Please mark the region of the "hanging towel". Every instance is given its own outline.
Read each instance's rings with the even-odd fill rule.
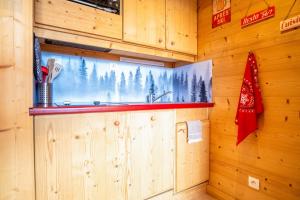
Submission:
[[[237,145],[244,140],[247,136],[258,128],[257,119],[258,115],[263,112],[263,107],[261,93],[260,88],[258,84],[258,70],[256,61],[255,56],[252,52],[249,52],[248,58],[245,71],[242,85],[240,95],[236,117],[235,122],[238,126]]]
[[[197,120],[193,121],[189,121],[185,122],[187,123],[188,141],[189,144],[198,142],[203,140],[202,135],[202,122],[200,120]]]

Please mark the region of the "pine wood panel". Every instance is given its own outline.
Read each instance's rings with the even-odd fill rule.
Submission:
[[[13,34],[11,34],[11,32],[13,29],[13,22],[14,20],[12,16],[2,16],[2,12],[1,15],[0,27],[6,27],[1,31],[0,36],[0,68],[13,66],[14,62],[14,53],[13,46],[14,48],[13,41]]]
[[[197,0],[166,0],[166,49],[197,55]]]
[[[160,48],[165,48],[165,15],[166,17],[165,8],[165,0],[154,0],[150,1],[144,0],[125,0],[123,4],[124,8],[123,18],[124,25],[123,26],[123,38],[125,41],[152,46]]]
[[[169,190],[173,188],[174,166],[174,147],[175,143],[174,139],[175,135],[174,124],[174,110],[168,111],[138,112],[108,113],[84,114],[64,115],[42,116],[35,117],[35,153],[36,183],[37,199],[101,199],[105,200],[116,199],[128,199],[135,200],[145,199]]]
[[[48,26],[43,26],[37,25],[34,29],[35,34],[39,37],[44,38],[61,41],[78,44],[90,46],[95,47],[99,47],[112,49],[111,53],[127,56],[137,57],[149,59],[153,60],[157,60],[171,62],[177,61],[177,60],[189,62],[195,62],[195,56],[193,55],[177,52],[151,47],[139,45],[121,41],[109,40],[106,38],[95,36],[91,37],[91,34],[83,34],[73,31],[69,31],[65,30],[61,31],[58,31],[59,29]]]
[[[202,109],[180,109],[176,110],[176,163],[175,190],[177,193],[185,190],[203,182],[208,180],[209,171],[209,132],[208,109]],[[203,127],[203,135],[204,141],[193,144],[187,144],[187,128],[185,122],[190,120],[200,120],[204,122]]]
[[[162,194],[155,196],[147,200],[173,200],[173,191],[168,191],[170,192],[166,192]]]
[[[211,112],[210,177],[208,192],[222,199],[298,199],[300,195],[300,175],[299,171],[300,159],[300,137],[299,133],[300,127],[300,118],[299,83],[300,73],[299,69],[300,59],[299,47],[300,41],[300,29],[284,33],[279,32],[279,23],[286,15],[293,1],[281,1],[277,0],[267,1],[271,5],[276,5],[276,16],[263,22],[241,29],[240,20],[245,14],[250,1],[242,1],[232,0],[232,22],[214,29],[211,28],[211,0],[199,1],[198,25],[199,29],[198,46],[198,60],[213,58],[213,90],[215,105]],[[262,92],[265,111],[259,120],[259,129],[256,133],[251,135],[240,145],[235,147],[237,128],[234,122],[240,89],[246,62],[247,54],[251,50],[256,54],[258,63],[259,77]],[[261,186],[259,191],[248,188],[248,175],[259,178]],[[249,14],[264,8],[264,1],[253,1],[253,6],[249,9]],[[299,14],[300,3],[297,2],[290,16]]]
[[[8,0],[0,2],[0,23],[1,27],[0,40],[0,80],[1,78],[0,91],[1,95],[0,102],[0,199],[29,199],[34,199],[34,177],[33,134],[32,119],[29,115],[29,109],[32,105],[32,28],[33,3],[32,0],[17,1]]]
[[[150,197],[169,190],[173,188],[174,166],[175,131],[174,120],[174,111],[170,110],[171,111],[159,111],[143,113],[145,112],[130,113],[128,121],[129,127],[128,148],[129,153],[128,158],[128,199],[146,199]]]
[[[125,115],[119,113],[113,114],[91,114],[66,116],[64,115],[59,116],[35,117],[35,145],[36,165],[37,199],[125,199],[125,189],[126,183],[125,179],[126,169],[126,134]]]
[[[35,0],[35,22],[41,24],[54,26],[72,30],[74,30],[109,37],[121,39],[122,37],[122,15],[118,15],[110,13],[76,3],[65,0]]]
[[[177,123],[176,128],[176,147],[177,145],[176,152],[176,192],[180,192],[199,184],[209,179],[209,120],[202,120],[202,131],[203,141],[191,144],[187,144],[187,128],[186,123]]]

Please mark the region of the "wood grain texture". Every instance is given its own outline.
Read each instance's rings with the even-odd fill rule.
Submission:
[[[121,113],[113,114],[86,114],[84,118],[82,115],[56,116],[35,117],[35,130],[36,180],[37,184],[36,187],[37,195],[36,199],[125,199],[125,189],[126,183],[125,179],[126,167],[126,128],[124,123],[125,115]]]
[[[173,188],[174,144],[174,138],[175,134],[174,125],[174,111],[134,112],[85,114],[42,116],[35,117],[35,144],[36,192],[36,199],[101,199],[105,200],[116,199],[120,200],[124,199],[141,200],[156,195]]]
[[[47,44],[42,43],[41,46],[42,51],[52,52],[57,53],[67,54],[68,55],[83,56],[96,58],[108,60],[120,61],[120,55],[109,53],[96,51],[94,50],[90,50],[79,48],[70,47],[64,46],[55,45]],[[168,67],[171,68],[175,65],[174,64],[173,62],[162,62],[164,63],[164,67]],[[143,60],[152,61],[154,60],[143,59]],[[130,58],[136,58],[134,57],[126,56]]]
[[[203,182],[208,181],[209,177],[209,120],[202,120],[202,134],[203,140],[199,142],[190,144],[187,141],[187,127],[186,123],[177,123],[176,128],[176,147],[177,145],[176,152],[176,184],[175,191],[180,192],[199,184]]]
[[[165,17],[166,19],[165,4],[166,4],[165,0],[154,0],[150,1],[146,0],[125,0],[123,4],[123,23],[124,21],[123,30],[123,40],[125,41],[152,46],[165,49]]]
[[[110,13],[104,11],[80,4],[72,2],[65,0],[35,0],[35,23],[53,26],[83,32],[115,38],[120,39],[122,38],[122,15],[118,15]]]
[[[48,26],[40,26],[39,24],[35,26],[34,31],[37,36],[41,38],[45,38],[53,40],[61,41],[95,47],[107,48],[112,49],[111,53],[128,56],[144,58],[152,60],[157,60],[169,62],[181,61],[192,62],[196,61],[194,55],[167,50],[141,45],[126,42],[118,40],[112,40],[109,38],[104,38],[96,35],[86,34],[81,34],[80,32],[65,30],[67,29],[58,29],[54,27]]]
[[[276,7],[276,16],[260,23],[241,29],[240,20],[245,14],[250,1],[242,1],[232,0],[232,22],[214,29],[211,28],[212,5],[210,0],[199,1],[198,14],[198,60],[213,59],[213,91],[215,105],[210,114],[211,124],[210,165],[210,178],[208,192],[221,199],[299,199],[300,193],[300,155],[300,137],[299,133],[300,127],[300,110],[299,89],[300,70],[299,72],[300,56],[299,48],[300,42],[300,34],[299,29],[283,33],[279,32],[279,23],[286,15],[293,2],[292,0],[286,1],[272,0],[267,2]],[[252,134],[239,146],[235,145],[236,140],[237,128],[234,122],[239,95],[248,52],[251,50],[255,53],[258,61],[259,79],[263,97],[265,112],[259,119],[259,130]],[[249,175],[260,179],[260,191],[253,190],[247,186]],[[253,1],[249,14],[265,8],[264,1]],[[289,16],[299,15],[300,4],[298,1]]]
[[[197,55],[197,0],[166,0],[166,49]]]
[[[0,90],[1,95],[0,102],[0,199],[10,200],[11,199],[27,200],[34,199],[34,166],[33,143],[33,126],[32,117],[29,116],[29,109],[32,105],[32,26],[33,4],[32,0],[16,1],[8,0],[0,2],[0,23],[1,27],[0,40],[0,81],[1,79]]]
[[[174,120],[174,110],[165,111],[139,112],[129,114],[128,124],[129,128],[128,145],[128,199],[146,199],[150,197],[169,190],[173,188],[174,166],[175,131]]]
[[[176,160],[175,191],[176,193],[181,192],[192,187],[201,183],[208,180],[209,170],[209,130],[210,130],[208,118],[208,108],[203,109],[186,109],[176,110]],[[201,120],[203,123],[203,141],[197,143],[191,144],[187,144],[187,127],[186,122],[191,120]]]

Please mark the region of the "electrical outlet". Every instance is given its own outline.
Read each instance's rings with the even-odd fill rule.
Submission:
[[[249,176],[248,179],[248,186],[254,189],[259,190],[259,179]]]

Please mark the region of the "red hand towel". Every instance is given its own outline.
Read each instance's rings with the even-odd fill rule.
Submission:
[[[260,88],[258,84],[258,72],[256,60],[254,54],[250,52],[248,56],[244,77],[241,89],[240,95],[237,112],[235,122],[238,126],[237,145],[244,140],[247,136],[258,128],[257,119],[258,115],[263,112],[263,107],[261,93]]]

